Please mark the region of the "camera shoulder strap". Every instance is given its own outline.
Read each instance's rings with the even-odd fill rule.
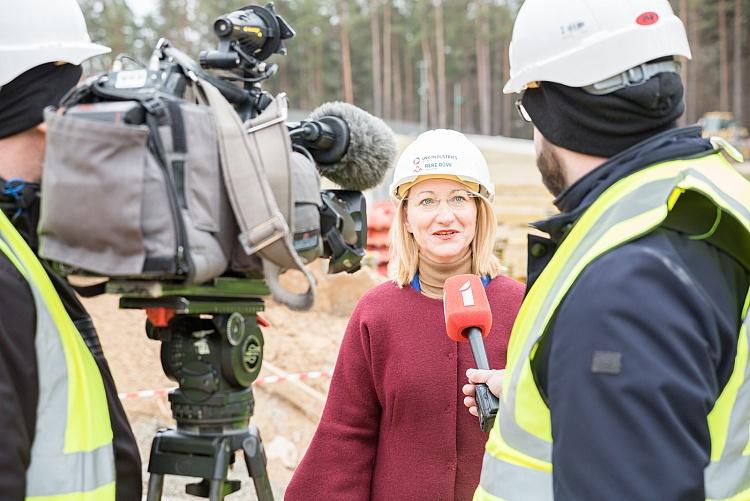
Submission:
[[[225,185],[240,231],[239,240],[247,256],[257,253],[262,257],[264,277],[275,299],[293,309],[309,309],[313,304],[315,283],[312,273],[307,269],[294,248],[290,229],[284,216],[280,210],[266,174],[267,169],[284,169],[290,177],[290,146],[283,143],[262,145],[266,154],[261,155],[251,144],[250,139],[234,109],[217,89],[207,81],[199,79],[195,95],[212,108],[216,120],[220,156]],[[286,103],[283,99],[273,103],[254,121],[250,134],[276,126],[286,135]],[[302,272],[308,283],[308,290],[300,295],[286,290],[277,279],[283,269],[296,269]],[[265,133],[264,138],[281,137],[278,131],[274,134]],[[271,160],[274,165],[266,165]]]

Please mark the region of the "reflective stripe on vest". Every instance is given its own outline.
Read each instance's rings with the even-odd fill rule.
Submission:
[[[36,501],[115,501],[115,469],[112,439],[112,431],[104,386],[96,363],[65,309],[50,280],[37,258],[6,217],[0,211],[0,250],[6,255],[28,282],[34,298],[36,313],[36,334],[35,341],[39,386],[35,434],[31,452],[31,460],[26,476],[26,499]]]
[[[750,250],[750,185],[717,152],[698,159],[670,161],[650,167],[624,178],[606,190],[575,224],[529,292],[522,306],[512,331],[500,410],[487,444],[480,485],[474,500],[552,500],[551,455],[552,443],[550,414],[532,377],[531,362],[539,342],[556,310],[577,278],[587,265],[608,251],[651,232],[663,224],[685,192],[697,192],[709,199],[717,208],[716,222],[710,231],[695,238],[710,238],[721,222],[721,217],[732,217],[746,233],[737,235],[737,241]],[[711,462],[705,471],[706,496],[710,499],[750,499],[750,368],[748,357],[747,313],[750,294],[745,305],[743,326],[739,334],[734,370],[707,419],[712,442]]]

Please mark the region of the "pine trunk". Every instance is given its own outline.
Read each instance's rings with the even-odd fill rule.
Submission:
[[[393,44],[393,56],[392,54],[393,68],[392,76],[393,82],[393,104],[392,117],[401,121],[404,117],[403,98],[403,78],[401,72],[401,67],[402,63],[400,49],[399,51],[400,44],[398,39],[394,39]]]
[[[416,104],[418,96],[418,93],[414,86],[414,63],[410,50],[404,50],[404,98],[405,118],[408,120],[418,121],[418,117],[416,112],[417,108]]]
[[[729,73],[728,42],[726,4],[726,0],[718,0],[719,45],[720,75],[720,87],[719,102],[721,111],[730,111],[729,94]]]
[[[391,2],[388,0],[384,1],[383,22],[383,118],[392,118],[392,59],[391,26]]]
[[[316,48],[316,54],[314,68],[314,95],[311,109],[315,107],[322,101],[323,91],[323,69],[322,60],[323,48],[321,43]]]
[[[379,13],[380,13],[379,6],[380,0],[370,0],[370,24],[372,44],[371,43],[372,59],[372,80],[373,102],[373,114],[377,116],[382,116],[382,91],[381,70],[382,66],[381,61],[381,53]]]
[[[476,92],[467,92],[464,109],[465,110],[464,117],[466,119],[462,122],[464,125],[464,131],[471,133],[476,133],[477,129],[476,124],[476,109],[478,105],[477,95]],[[464,80],[463,88],[470,89],[474,88],[474,84],[475,84],[473,75]]]
[[[735,0],[734,4],[733,63],[733,97],[732,108],[736,119],[743,124],[743,102],[742,104],[743,92],[742,86],[743,65],[742,42],[743,38],[742,27],[743,14],[742,5],[742,0]]]
[[[341,14],[340,33],[342,75],[344,100],[348,103],[354,103],[351,61],[350,46],[348,30],[348,14],[349,16],[348,0],[341,0],[339,5]]]
[[[442,0],[434,0],[435,10],[435,31],[437,74],[437,92],[438,125],[441,129],[447,127],[447,97],[446,82],[445,59],[444,29]]]
[[[490,80],[490,54],[488,43],[489,33],[487,17],[487,3],[481,2],[479,6],[479,11],[475,21],[476,27],[476,36],[477,85],[478,95],[479,117],[479,130],[482,135],[489,135],[491,132],[491,113],[492,107],[491,103]]]
[[[437,122],[437,99],[434,75],[432,68],[431,53],[427,37],[422,37],[421,42],[423,60],[426,70],[426,92],[428,113],[427,120],[427,126],[430,127]]]

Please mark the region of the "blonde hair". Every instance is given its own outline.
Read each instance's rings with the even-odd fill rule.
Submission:
[[[409,284],[417,273],[419,261],[419,250],[413,234],[406,230],[405,224],[407,198],[405,198],[398,202],[393,223],[390,230],[390,270],[392,278],[398,286],[402,287]],[[486,198],[477,195],[477,219],[475,235],[471,243],[472,261],[472,273],[493,278],[500,274],[503,268],[498,258],[494,253],[495,238],[497,223],[495,214],[491,204]]]

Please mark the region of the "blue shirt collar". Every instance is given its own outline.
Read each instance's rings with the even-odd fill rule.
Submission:
[[[414,288],[417,292],[421,292],[421,288],[419,280],[419,276],[418,271],[413,278],[410,284],[412,288]],[[489,275],[485,275],[480,278],[485,289],[492,280]]]

